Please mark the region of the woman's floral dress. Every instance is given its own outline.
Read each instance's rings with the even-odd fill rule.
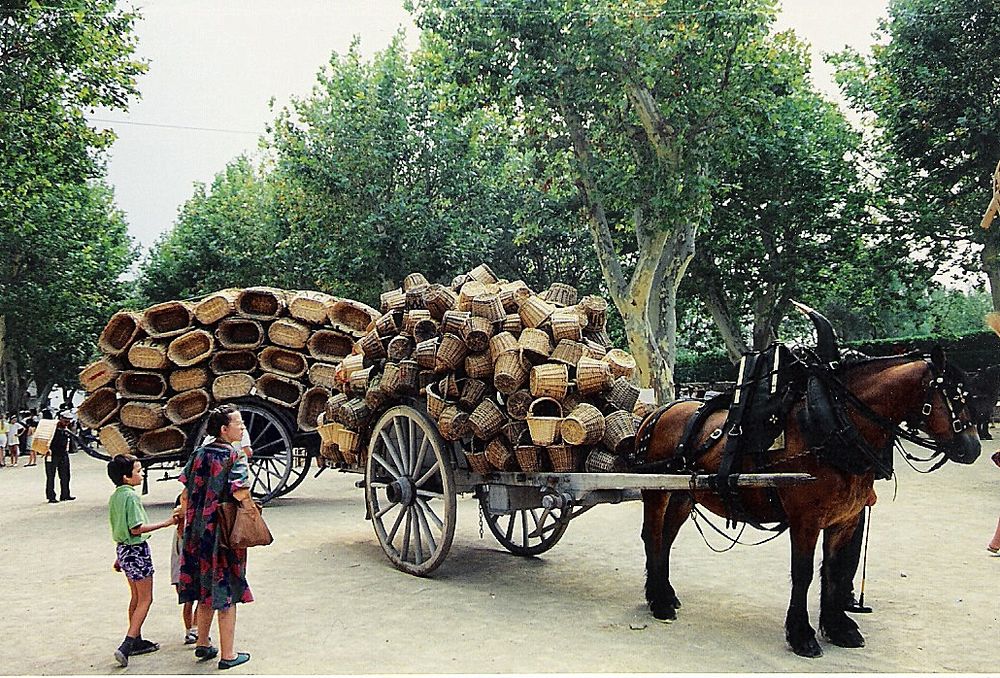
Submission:
[[[182,551],[180,557],[178,595],[180,603],[199,601],[217,610],[226,609],[235,603],[246,603],[254,601],[246,578],[246,549],[232,550],[218,543],[218,509],[220,501],[229,500],[235,490],[249,487],[249,468],[246,458],[230,444],[212,443],[196,450],[178,478],[185,485],[188,495]]]

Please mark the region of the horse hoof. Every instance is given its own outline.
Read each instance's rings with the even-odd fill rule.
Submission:
[[[661,622],[668,623],[675,621],[677,617],[676,611],[670,603],[666,605],[655,605],[651,606],[651,611],[655,619]]]
[[[674,596],[671,601],[670,603],[673,607],[675,609],[680,609],[682,606],[681,601],[675,596]]]
[[[845,648],[860,648],[865,646],[865,641],[859,630],[855,628],[851,628],[829,629],[821,627],[821,631],[823,635],[831,644]]]
[[[808,658],[816,658],[823,655],[823,651],[815,637],[811,637],[798,641],[794,641],[788,639],[789,644],[793,652],[797,655]]]

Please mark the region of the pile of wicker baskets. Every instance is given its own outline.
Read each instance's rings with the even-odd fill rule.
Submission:
[[[109,454],[130,453],[145,457],[171,455],[183,450],[204,414],[216,403],[254,394],[280,406],[296,410],[299,430],[313,431],[335,385],[336,370],[379,313],[366,305],[317,292],[258,287],[218,291],[194,302],[171,301],[155,305],[140,312],[122,311],[112,316],[97,342],[104,357],[81,370],[80,381],[89,394],[79,408],[80,423],[96,430]]]
[[[408,275],[401,288],[381,294],[381,311],[336,371],[336,393],[329,398],[319,429],[323,456],[352,465],[362,463],[370,424],[390,404],[415,397],[425,397],[427,410],[445,440],[464,440],[468,465],[473,472],[510,471],[601,472],[624,471],[625,459],[635,441],[638,388],[634,381],[635,361],[627,352],[613,348],[605,326],[609,303],[599,296],[578,297],[577,289],[559,282],[536,294],[522,281],[501,280],[484,264],[454,279],[451,285],[431,284],[420,272]]]

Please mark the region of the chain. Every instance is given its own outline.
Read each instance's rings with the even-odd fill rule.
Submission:
[[[484,539],[484,529],[483,525],[484,519],[484,515],[482,501],[479,504],[479,533],[480,539]]]

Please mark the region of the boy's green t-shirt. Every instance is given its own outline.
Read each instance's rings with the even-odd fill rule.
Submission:
[[[130,529],[148,522],[148,518],[139,496],[131,485],[121,485],[116,488],[109,500],[109,517],[112,535],[115,543],[132,544],[138,544],[147,540],[150,534],[132,535]]]

